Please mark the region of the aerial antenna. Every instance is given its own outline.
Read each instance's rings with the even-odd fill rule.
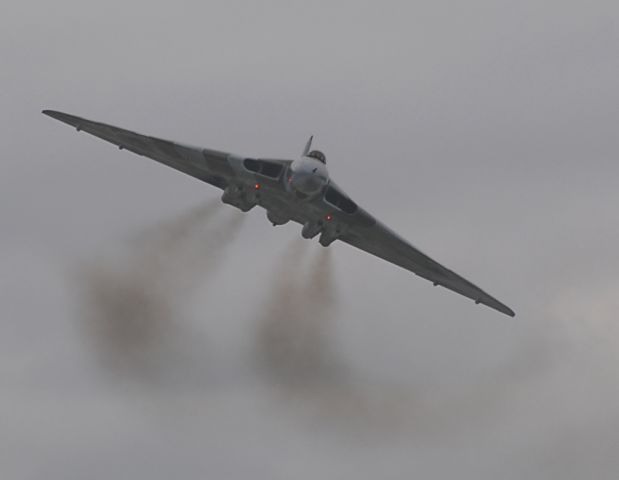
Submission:
[[[302,156],[307,156],[310,150],[313,138],[313,134],[312,136],[310,136],[307,142],[303,151]]]

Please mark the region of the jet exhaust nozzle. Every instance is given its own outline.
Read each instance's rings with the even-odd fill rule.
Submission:
[[[323,221],[319,221],[317,222],[308,222],[304,224],[303,228],[301,233],[303,238],[307,239],[311,239],[320,233],[323,227]]]
[[[266,215],[267,215],[268,220],[275,226],[281,225],[285,224],[291,220],[287,217],[279,214],[271,210],[268,210]]]
[[[340,232],[336,230],[326,229],[322,231],[319,240],[319,242],[323,247],[327,247],[340,237]]]

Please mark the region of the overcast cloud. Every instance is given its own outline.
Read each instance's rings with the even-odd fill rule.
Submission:
[[[619,6],[616,1],[537,1],[401,2],[199,1],[9,2],[0,9],[0,474],[3,479],[325,478],[596,479],[616,479],[619,471],[619,224],[617,213],[619,202]],[[259,209],[244,215],[227,206],[209,207],[219,194],[215,188],[84,134],[40,114],[42,108],[52,108],[169,139],[243,154],[295,158],[311,133],[326,155],[331,174],[357,202],[433,257],[478,284],[517,311],[512,320],[336,241],[327,256],[316,242],[301,242],[298,224],[273,228]],[[98,325],[117,288],[130,302],[112,305],[124,316],[134,304],[145,321],[127,334]],[[166,238],[175,224],[186,229],[182,237]]]

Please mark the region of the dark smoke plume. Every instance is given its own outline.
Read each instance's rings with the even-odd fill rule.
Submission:
[[[258,360],[271,381],[286,387],[312,388],[335,382],[342,372],[342,367],[331,341],[333,332],[337,306],[332,263],[329,249],[323,249],[315,256],[311,257],[309,267],[303,264],[306,242],[296,240],[281,259],[280,266],[274,274],[272,290],[268,296],[267,313],[259,321],[257,337],[257,350]]]
[[[262,366],[262,371],[290,405],[300,407],[315,420],[326,421],[330,426],[367,427],[369,432],[386,428],[392,429],[401,422],[403,399],[401,392],[391,388],[389,393],[357,379],[344,357],[341,347],[337,343],[336,320],[339,314],[337,289],[331,248],[322,248],[308,259],[303,255],[306,242],[297,240],[281,258],[280,267],[274,272],[271,291],[267,298],[268,303],[265,315],[259,319],[256,348],[258,365]]]
[[[187,332],[183,335],[183,302],[216,272],[244,217],[236,212],[227,218],[219,218],[220,205],[218,201],[211,201],[175,218],[144,230],[128,242],[122,255],[104,258],[88,263],[80,272],[81,316],[102,360],[116,373],[128,374],[139,380],[157,378],[170,368],[180,354]]]
[[[339,314],[338,297],[330,248],[323,249],[308,257],[305,242],[296,239],[281,259],[273,275],[272,290],[267,296],[266,314],[259,319],[256,341],[257,361],[266,377],[284,394],[282,398],[292,406],[301,407],[314,420],[323,421],[330,427],[361,430],[369,434],[394,434],[414,431],[419,435],[439,435],[445,431],[474,422],[490,409],[499,409],[506,395],[511,395],[531,373],[531,367],[539,367],[544,360],[527,354],[528,361],[520,361],[497,370],[499,378],[487,379],[465,391],[455,392],[448,398],[436,387],[429,385],[418,388],[406,381],[402,385],[380,378],[368,378],[346,361],[345,353],[337,342],[336,321]]]

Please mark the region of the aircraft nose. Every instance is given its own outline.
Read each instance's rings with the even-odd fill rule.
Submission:
[[[316,175],[312,173],[304,172],[298,172],[293,175],[292,180],[292,184],[294,188],[303,193],[308,195],[313,194],[319,191],[322,186],[322,179]]]

